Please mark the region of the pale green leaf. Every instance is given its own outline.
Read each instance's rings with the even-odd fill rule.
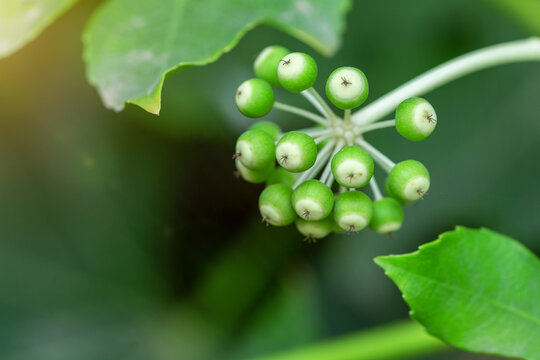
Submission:
[[[455,231],[444,233],[435,241],[421,246],[418,251],[410,254],[379,257],[374,260],[398,286],[411,309],[411,316],[423,324],[430,333],[457,347],[471,351],[530,359],[540,359],[540,261],[535,255],[515,240],[486,229],[475,230],[459,227]]]
[[[155,114],[160,112],[161,92],[165,76],[174,71],[193,65],[204,65],[218,59],[223,53],[231,50],[247,31],[260,24],[268,24],[279,28],[312,46],[322,53],[328,55],[336,51],[343,28],[343,16],[349,6],[349,0],[276,0],[262,3],[252,0],[163,0],[158,3],[145,0],[110,0],[95,13],[84,33],[84,56],[87,66],[87,76],[90,82],[96,86],[106,106],[118,111],[124,107],[125,102],[134,103]]]
[[[14,52],[36,37],[51,23],[78,0],[2,0],[0,3],[0,58],[4,57]]]

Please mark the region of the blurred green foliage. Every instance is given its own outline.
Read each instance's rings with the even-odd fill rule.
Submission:
[[[540,2],[533,0],[485,0],[492,3],[500,8],[505,13],[516,20],[517,22],[522,24],[531,30],[533,34],[540,35],[540,22],[538,19],[540,12]]]
[[[76,0],[43,0],[39,1],[17,0],[5,0],[0,3],[0,58],[7,56],[17,50],[36,37],[59,16],[61,15],[74,4]]]
[[[257,217],[257,197],[261,188],[235,180],[230,159],[236,135],[252,123],[235,110],[232,93],[243,79],[251,76],[252,60],[263,46],[275,43],[314,54],[311,48],[276,30],[265,27],[255,29],[217,63],[172,75],[164,85],[162,113],[158,118],[131,105],[119,114],[105,110],[95,90],[85,81],[79,36],[95,4],[83,1],[33,43],[16,54],[0,61],[0,304],[0,358],[5,359],[243,359],[369,328],[406,317],[407,309],[395,287],[371,260],[378,255],[407,252],[458,224],[474,227],[486,226],[520,240],[536,253],[540,252],[539,229],[540,197],[538,155],[540,151],[537,95],[540,91],[540,65],[522,64],[487,70],[450,84],[425,96],[436,106],[440,120],[436,132],[422,144],[410,144],[391,130],[370,133],[367,140],[386,149],[392,160],[419,159],[431,170],[432,188],[426,200],[406,209],[404,228],[390,239],[368,232],[331,237],[313,246],[303,244],[295,229],[266,228]],[[324,77],[339,65],[359,66],[370,80],[371,101],[415,75],[457,55],[487,45],[528,36],[531,32],[488,3],[461,0],[448,2],[390,0],[385,2],[356,2],[347,19],[347,28],[340,53],[329,59],[314,55],[320,66],[319,90],[324,86]],[[288,130],[306,124],[298,119],[276,112],[267,116]],[[487,359],[457,351],[428,359]],[[289,102],[308,107],[302,98]]]

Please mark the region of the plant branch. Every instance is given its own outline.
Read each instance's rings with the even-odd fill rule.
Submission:
[[[383,121],[375,123],[365,125],[357,128],[358,131],[362,134],[373,130],[391,127],[395,127],[395,120],[385,120],[387,121]]]
[[[388,174],[395,165],[396,164],[381,152],[363,139],[357,138],[356,143],[372,156],[373,160],[381,166]]]
[[[327,115],[323,107],[316,98],[312,95],[310,91],[306,90],[305,90],[301,92],[301,96],[302,94],[323,116],[327,116]]]
[[[331,167],[331,163],[332,163],[331,159],[343,148],[345,141],[342,139],[337,142],[337,143],[331,156],[321,176],[320,181],[326,184],[332,174]]]
[[[421,356],[450,350],[447,345],[426,333],[423,327],[417,323],[409,320],[382,326],[334,339],[272,355],[260,357],[252,360],[380,360],[401,359],[409,357]]]
[[[375,200],[379,200],[384,198],[383,197],[375,178],[375,176],[373,175],[369,183],[373,193]]]
[[[324,118],[309,111],[293,106],[285,104],[278,102],[274,102],[274,108],[294,114],[298,115],[305,118],[309,119],[315,122],[323,125],[327,125],[328,121],[324,119]]]
[[[335,114],[326,102],[313,87],[311,87],[306,90],[316,101],[323,109],[325,114],[326,114],[327,119],[328,119],[334,123],[335,123],[336,119],[336,115]]]
[[[401,102],[408,98],[424,94],[451,81],[471,73],[492,67],[509,63],[531,61],[540,61],[540,38],[533,37],[528,39],[503,43],[474,51],[456,58],[440,65],[411,80],[358,111],[351,117],[356,125],[365,125],[376,121],[394,111]]]

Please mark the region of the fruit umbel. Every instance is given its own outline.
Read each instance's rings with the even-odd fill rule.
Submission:
[[[394,126],[401,135],[412,141],[421,141],[433,132],[438,118],[431,104],[422,98],[404,99],[396,110],[396,119],[366,125],[351,119],[351,110],[365,102],[369,92],[368,80],[361,70],[348,66],[341,67],[332,72],[326,81],[326,94],[331,103],[345,112],[339,117],[313,88],[318,73],[316,61],[307,54],[289,51],[282,46],[269,46],[263,50],[255,60],[254,71],[257,77],[244,82],[237,88],[236,101],[239,111],[249,117],[263,117],[274,108],[290,112],[316,122],[316,126],[283,133],[280,127],[269,121],[257,121],[238,138],[234,158],[239,176],[251,183],[267,183],[259,198],[259,208],[262,219],[267,225],[286,226],[294,223],[298,231],[309,241],[320,239],[332,233],[359,232],[368,227],[378,234],[389,234],[399,230],[403,222],[403,205],[412,203],[424,197],[430,187],[430,176],[424,165],[415,160],[406,160],[396,164],[364,139],[365,133],[377,129]],[[319,114],[275,101],[273,86],[280,86],[292,93],[299,93],[312,103]],[[375,179],[375,163],[388,175],[385,181],[386,197],[381,194]],[[365,194],[368,183],[373,198]]]

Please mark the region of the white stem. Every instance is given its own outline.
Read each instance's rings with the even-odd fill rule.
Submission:
[[[357,138],[356,143],[369,153],[373,157],[374,161],[378,163],[385,171],[389,173],[391,169],[395,166],[395,163],[393,162],[387,157],[378,150],[361,138]]]
[[[332,175],[331,168],[331,160],[335,155],[335,154],[343,148],[344,144],[344,140],[342,139],[337,142],[337,143],[331,156],[321,176],[320,179],[321,182],[326,183],[328,180],[330,175]]]
[[[334,140],[330,140],[318,154],[314,165],[309,169],[303,172],[294,184],[293,189],[294,189],[303,182],[312,178],[316,175],[322,166],[326,161],[330,155],[330,151],[331,151],[333,147],[335,142]]]
[[[300,93],[319,111],[321,115],[326,116],[328,116],[327,115],[324,109],[314,96],[307,90],[305,90]]]
[[[315,143],[318,144],[326,140],[336,134],[332,130],[327,133],[321,135],[315,138],[314,139]]]
[[[296,130],[302,132],[312,137],[317,137],[323,135],[332,134],[336,131],[335,130],[326,128],[318,128],[315,130],[308,131],[302,130]]]
[[[333,122],[337,121],[336,120],[336,116],[329,106],[326,102],[313,87],[311,87],[305,91],[308,91],[319,104],[323,109],[325,114],[326,114],[327,119],[331,120]]]
[[[402,101],[408,98],[424,94],[451,81],[476,71],[499,65],[510,63],[540,60],[540,38],[533,37],[528,39],[503,43],[474,51],[458,57],[440,65],[413,79],[385,95],[353,114],[352,120],[357,125],[362,125],[374,122],[395,110]]]
[[[383,198],[382,194],[380,190],[376,181],[375,176],[372,176],[369,183],[374,196],[375,200],[379,200]]]
[[[370,131],[378,129],[386,128],[395,126],[395,120],[385,120],[387,121],[383,121],[374,123],[359,127],[358,126],[356,130],[361,134],[363,134]]]
[[[274,102],[274,108],[291,113],[295,114],[313,121],[319,123],[323,125],[328,125],[328,121],[323,118],[320,116],[306,110],[293,106],[285,104],[278,102]]]
[[[328,178],[325,183],[326,186],[330,188],[332,187],[334,181],[334,177],[333,173],[330,173]]]

